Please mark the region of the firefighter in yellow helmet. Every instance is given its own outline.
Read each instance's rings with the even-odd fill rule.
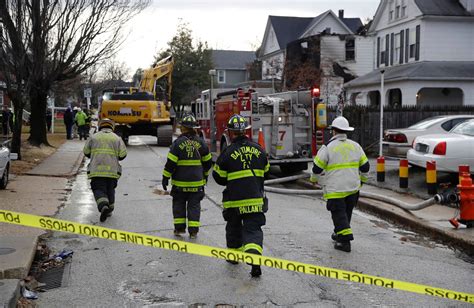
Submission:
[[[173,143],[167,156],[167,160],[163,172],[162,185],[165,192],[169,184],[170,177],[172,186],[171,192],[174,223],[174,233],[177,237],[186,232],[187,226],[190,238],[196,238],[199,230],[200,224],[201,201],[204,196],[204,186],[207,181],[209,170],[212,164],[211,155],[207,146],[201,138],[197,136],[196,131],[199,126],[193,114],[185,115],[180,124],[182,133]]]
[[[335,241],[334,248],[341,251],[350,252],[351,248],[350,242],[354,239],[352,230],[350,225],[353,209],[357,204],[359,196],[359,191],[362,183],[366,182],[370,167],[369,162],[363,150],[359,144],[347,138],[347,133],[355,129],[349,126],[349,121],[345,118],[340,116],[333,120],[331,127],[333,135],[329,142],[320,149],[314,159],[313,173],[310,181],[315,183],[319,182],[323,187],[323,196],[327,203],[326,207],[331,213],[334,226],[334,232],[330,237]]]
[[[233,142],[219,155],[213,171],[213,177],[218,184],[226,187],[223,192],[223,216],[226,223],[226,240],[228,248],[255,254],[261,255],[263,251],[263,233],[261,227],[267,222],[264,213],[267,209],[266,199],[264,195],[264,179],[269,170],[269,163],[265,151],[256,143],[250,140],[245,134],[246,130],[250,128],[246,119],[239,115],[234,115],[229,119],[227,127]],[[251,272],[251,277],[257,277],[261,275],[261,268],[257,265],[252,265]],[[228,260],[229,263],[236,264],[237,262]]]
[[[107,118],[99,120],[99,131],[86,141],[83,151],[86,157],[91,158],[87,170],[88,177],[91,181],[91,187],[100,213],[100,221],[104,222],[114,209],[115,197],[115,190],[118,180],[121,175],[121,166],[119,162],[127,156],[126,146],[120,137],[113,132],[115,124],[114,121]]]

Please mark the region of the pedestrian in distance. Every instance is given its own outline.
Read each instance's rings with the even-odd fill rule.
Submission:
[[[180,124],[181,128],[181,134],[171,145],[163,172],[162,187],[166,192],[170,178],[172,187],[171,191],[174,228],[174,234],[179,237],[186,232],[187,226],[190,238],[196,238],[199,231],[200,223],[201,201],[205,194],[204,189],[212,163],[212,157],[207,146],[203,140],[197,136],[196,131],[199,126],[194,115],[190,114],[183,117]]]
[[[66,135],[68,140],[74,139],[72,137],[72,129],[74,122],[74,118],[73,113],[71,109],[71,107],[67,107],[67,108],[64,114],[63,119],[66,129]]]
[[[105,118],[100,120],[99,125],[99,132],[93,135],[86,143],[83,150],[86,157],[91,158],[87,170],[88,177],[91,181],[91,187],[100,213],[100,221],[104,222],[114,209],[115,199],[115,191],[119,177],[120,179],[122,169],[119,161],[123,160],[127,155],[126,146],[120,137],[113,132],[115,124],[112,120]]]
[[[354,238],[351,223],[352,212],[358,201],[360,188],[367,180],[368,174],[370,167],[369,162],[361,146],[348,138],[346,133],[354,130],[354,128],[349,126],[348,120],[341,115],[333,120],[331,127],[333,136],[326,145],[322,146],[315,157],[312,171],[311,182],[318,183],[323,187],[323,197],[327,202],[326,206],[327,210],[331,212],[332,219],[334,226],[334,232],[331,236],[334,242],[335,249],[347,252],[351,251],[351,242]]]
[[[76,106],[76,107],[73,108],[73,119],[72,134],[72,138],[77,138],[78,136],[78,127],[75,118],[77,114],[77,113],[80,108]]]
[[[76,112],[75,121],[76,123],[78,128],[79,138],[80,140],[84,139],[85,141],[87,138],[87,119],[88,117],[86,113],[79,108],[77,114]]]
[[[10,122],[11,113],[6,105],[4,105],[2,109],[2,131],[3,135],[8,135],[10,131],[11,128],[10,125],[11,120]]]
[[[216,161],[213,172],[213,177],[218,184],[226,187],[223,192],[223,217],[226,222],[226,243],[228,248],[253,254],[262,255],[263,251],[263,232],[261,228],[266,222],[265,213],[269,207],[264,192],[264,179],[268,174],[270,165],[265,152],[259,145],[248,138],[245,133],[251,127],[245,118],[239,115],[233,115],[229,120],[227,126],[232,142],[229,146],[224,149]],[[262,273],[259,265],[251,265],[251,277],[259,277]],[[237,265],[236,261],[226,260],[230,263]]]
[[[53,117],[52,112],[49,108],[47,108],[45,118],[46,116],[47,131],[50,132],[51,132],[52,122],[53,119],[51,118]]]

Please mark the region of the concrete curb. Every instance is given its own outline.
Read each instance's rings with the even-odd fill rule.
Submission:
[[[461,250],[470,256],[474,256],[474,239],[468,239],[459,235],[454,231],[450,232],[450,231],[441,229],[422,219],[415,216],[408,212],[404,215],[400,215],[394,211],[393,206],[388,206],[384,203],[364,198],[360,198],[358,204],[358,208],[363,211],[371,213],[397,224],[400,224],[412,231],[420,233],[453,248]]]
[[[360,198],[358,204],[358,209],[381,217],[393,223],[401,225],[412,231],[422,234],[453,248],[461,250],[470,256],[474,256],[474,238],[467,238],[460,235],[454,230],[445,230],[426,221],[421,218],[415,216],[408,211],[403,210],[395,206],[378,201],[365,198]],[[296,183],[304,188],[314,189],[314,186],[310,182],[303,180],[297,180]]]
[[[17,307],[17,302],[20,297],[20,280],[14,279],[3,279],[5,280],[0,280],[0,307],[4,307],[13,308]]]

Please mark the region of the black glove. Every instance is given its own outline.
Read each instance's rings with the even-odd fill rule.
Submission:
[[[166,190],[167,192],[167,187],[169,184],[169,179],[167,177],[163,177],[162,182],[162,186],[165,192]]]

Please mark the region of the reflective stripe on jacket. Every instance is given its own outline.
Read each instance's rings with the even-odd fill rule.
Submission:
[[[90,162],[88,166],[88,178],[99,177],[113,178],[118,179],[121,175],[121,166],[118,161],[124,159],[127,155],[126,147],[121,138],[114,133],[111,129],[105,128],[92,136],[86,143],[83,151],[85,155],[90,158]]]
[[[259,206],[263,205],[263,184],[264,178],[268,173],[270,166],[265,151],[256,143],[250,140],[246,136],[236,137],[231,145],[224,150],[218,158],[214,167],[213,173],[213,177],[219,185],[227,186],[223,192],[223,204],[224,208],[242,207],[249,206]]]
[[[201,138],[195,135],[187,135],[183,134],[175,140],[171,146],[167,159],[163,173],[163,177],[171,178],[171,184],[179,189],[200,187],[205,185],[208,174],[212,164],[212,157],[207,146]]]
[[[314,182],[319,182],[323,187],[324,199],[329,199],[344,198],[359,191],[362,182],[366,182],[368,174],[368,160],[363,150],[359,144],[347,138],[346,134],[338,134],[331,139],[328,144],[320,149],[314,159],[313,176]],[[364,173],[359,169],[364,166]],[[321,175],[319,178],[318,170]]]

